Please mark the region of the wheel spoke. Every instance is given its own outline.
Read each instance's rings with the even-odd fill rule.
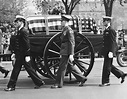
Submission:
[[[75,61],[74,62],[82,72],[87,72],[87,69],[80,64],[79,62]]]
[[[59,60],[61,58],[59,57],[52,57],[50,58],[51,57],[47,58],[48,61]]]
[[[81,58],[79,59],[83,58],[87,58],[91,55],[79,55],[77,56],[76,54],[75,58]]]
[[[47,62],[49,63],[49,62],[51,63],[47,66],[50,67],[54,67],[60,63],[55,61],[59,61],[60,59],[60,57],[54,57],[52,58],[47,58]],[[53,65],[52,66],[52,64],[53,64]]]
[[[48,51],[56,54],[60,55],[60,53],[56,51],[49,49],[48,50]]]
[[[77,61],[87,65],[91,65],[90,64],[78,59],[74,59]]]
[[[53,42],[53,43],[60,51],[60,47],[57,43]]]
[[[36,62],[37,64],[42,62],[44,60],[40,57],[39,56],[37,61],[36,59]]]
[[[75,55],[79,53],[88,48],[89,48],[89,46],[85,46],[87,47],[83,48],[80,50],[76,52],[75,51]]]
[[[59,66],[59,62],[58,62],[54,64],[49,66],[50,70],[52,68],[55,68]]]
[[[83,40],[76,46],[75,50],[76,49],[82,44]]]

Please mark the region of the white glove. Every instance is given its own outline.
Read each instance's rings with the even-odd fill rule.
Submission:
[[[11,60],[15,60],[15,55],[14,52],[11,56]]]
[[[26,62],[29,62],[30,60],[30,56],[26,56],[25,59]]]
[[[72,63],[74,60],[74,59],[73,55],[70,55],[69,58]]]
[[[108,55],[109,58],[113,58],[113,53],[111,52],[109,52]]]
[[[62,58],[61,54],[60,57],[61,58]]]

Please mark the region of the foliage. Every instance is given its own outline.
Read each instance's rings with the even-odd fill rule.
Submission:
[[[22,11],[26,5],[25,0],[0,0],[0,22],[6,22],[4,21],[8,22],[12,22],[15,17],[15,15],[20,14],[21,10]]]
[[[76,6],[77,5],[79,4],[81,0],[61,0],[64,6],[65,12],[67,14],[71,14],[74,9]],[[112,16],[112,11],[113,5],[116,0],[100,0],[100,3],[101,1],[103,5],[104,3],[105,13],[107,16]],[[34,0],[35,4],[36,4],[36,8],[39,10],[41,10],[45,8],[43,7],[47,8],[46,10],[46,12],[49,8],[48,7],[50,6],[50,3],[45,1],[48,1],[46,0]],[[121,6],[125,5],[124,4],[125,2],[126,4],[127,0],[118,0]],[[86,3],[90,2],[88,1],[90,0],[86,0]],[[43,3],[44,1],[45,3],[46,4]],[[54,10],[54,8],[51,9]],[[95,1],[96,3],[96,0]],[[48,6],[45,6],[46,5]]]
[[[74,9],[75,8],[78,3],[79,5],[80,0],[70,0],[72,1],[68,0],[61,0],[62,2],[61,3],[64,3],[61,5],[59,5],[60,2],[55,2],[57,3],[53,5],[56,7],[52,7],[52,12],[54,9],[54,11],[58,12],[57,15],[59,13],[63,13],[63,9],[66,14],[71,14]],[[46,13],[49,9],[50,10],[51,7],[50,2],[46,2],[49,0],[35,0],[33,1],[35,5],[35,8],[36,6],[37,10],[42,11],[42,13],[44,13],[43,9],[44,11],[44,8]],[[55,14],[57,13],[51,12],[53,13],[51,14]]]
[[[47,14],[48,10],[49,3],[45,0],[34,0],[33,3],[35,4],[35,8],[39,11],[43,13],[41,14]]]

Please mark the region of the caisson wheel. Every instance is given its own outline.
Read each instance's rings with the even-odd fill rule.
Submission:
[[[90,72],[93,66],[94,62],[94,52],[93,47],[89,40],[84,36],[82,34],[76,33],[75,34],[75,45],[74,60],[74,65],[76,65],[83,74],[85,76],[87,76]],[[56,74],[59,67],[60,57],[60,48],[61,44],[60,37],[61,33],[57,33],[59,34],[54,35],[48,42],[45,47],[43,56],[44,58],[44,63],[47,71],[52,78],[55,79]]]
[[[117,63],[122,67],[127,67],[127,51],[126,53],[124,52],[120,52],[122,53],[117,53],[117,58],[116,56],[117,60]]]

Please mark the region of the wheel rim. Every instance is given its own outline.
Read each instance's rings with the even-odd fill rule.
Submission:
[[[94,62],[94,52],[93,47],[89,40],[84,36],[78,33],[78,34],[75,35],[75,46],[74,61],[74,65],[76,65],[83,74],[85,76],[87,76],[90,72],[93,66]],[[47,72],[50,74],[53,79],[55,79],[56,74],[59,67],[60,57],[60,45],[61,47],[60,38],[61,33],[57,33],[59,34],[54,35],[48,42],[45,48],[44,53],[44,63],[46,67]]]
[[[120,52],[119,57],[118,59],[121,66],[127,66],[127,55],[126,57],[125,53],[121,53]]]

